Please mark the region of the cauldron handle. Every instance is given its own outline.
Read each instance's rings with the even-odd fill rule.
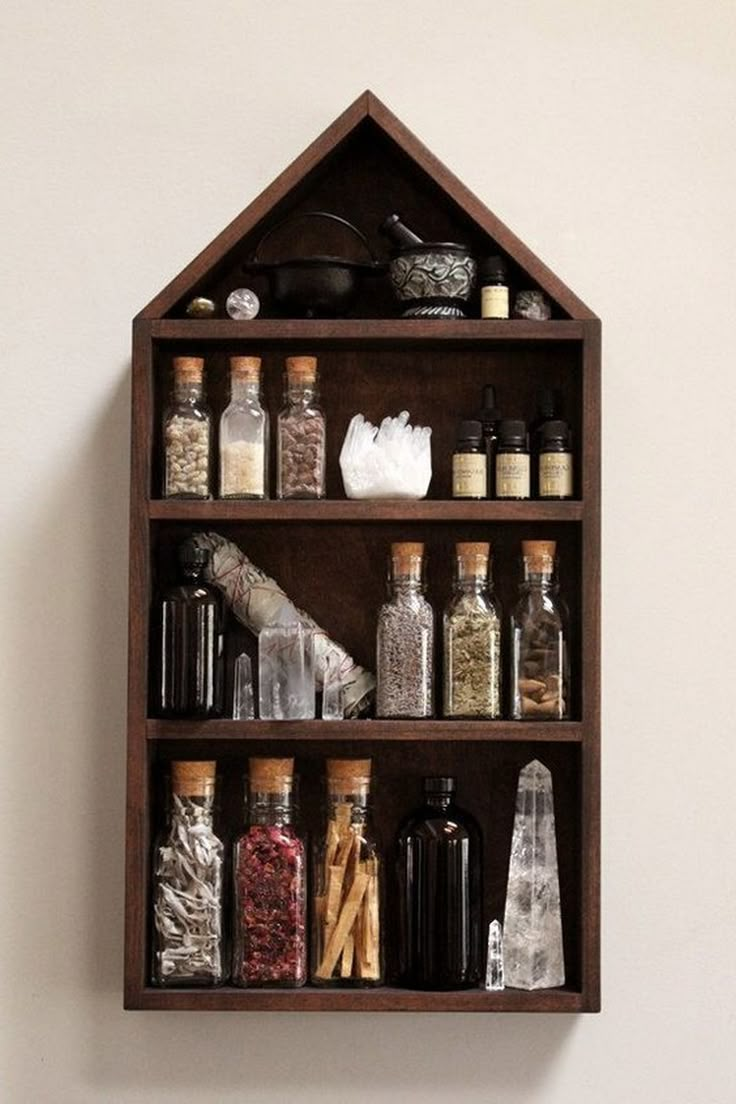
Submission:
[[[266,231],[260,240],[251,258],[251,263],[259,264],[258,254],[266,240],[289,223],[306,218],[322,218],[329,219],[346,227],[359,239],[371,258],[371,261],[375,264],[376,260],[366,237],[362,232],[345,218],[328,212],[318,211],[307,211],[294,214],[288,216]]]

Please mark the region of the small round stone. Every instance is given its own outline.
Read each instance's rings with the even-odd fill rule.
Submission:
[[[260,302],[258,296],[249,288],[237,288],[230,293],[226,301],[226,311],[230,318],[237,320],[251,320],[258,315],[260,308]]]
[[[196,297],[187,304],[186,313],[187,317],[201,319],[214,317],[216,310],[216,306],[213,300],[205,297]]]

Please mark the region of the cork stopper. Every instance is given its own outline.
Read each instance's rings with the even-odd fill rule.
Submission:
[[[420,576],[424,554],[424,544],[420,542],[397,542],[391,544],[391,557],[394,575],[411,575]]]
[[[294,758],[249,758],[249,787],[252,793],[280,793],[287,789],[291,789],[293,785],[294,767]]]
[[[315,381],[317,373],[317,358],[310,356],[294,356],[286,359],[286,369],[287,375],[290,381],[302,383],[309,383]]]
[[[171,765],[171,792],[179,796],[199,797],[211,795],[215,787],[216,761],[173,761]]]
[[[351,793],[370,784],[372,763],[371,759],[329,759],[326,761],[328,790],[332,793]]]
[[[554,569],[556,546],[556,541],[533,540],[522,542],[522,554],[528,570],[535,573],[550,572]]]
[[[486,575],[490,556],[490,542],[458,542],[456,546],[456,556],[460,572],[465,575]]]
[[[177,383],[186,384],[201,384],[203,379],[204,359],[196,357],[177,357],[173,359],[173,366],[174,376]]]
[[[258,382],[260,377],[261,365],[262,362],[260,357],[250,356],[235,356],[230,358],[230,364],[231,378],[236,381],[247,381]]]

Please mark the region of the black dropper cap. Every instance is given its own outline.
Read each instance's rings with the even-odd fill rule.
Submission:
[[[500,416],[496,404],[495,386],[491,385],[484,385],[482,395],[482,411],[487,420],[493,420],[491,416],[495,414],[495,420],[498,420]]]
[[[193,538],[188,538],[179,546],[178,553],[178,557],[179,563],[183,570],[188,571],[198,571],[204,568],[210,560],[210,551],[205,547],[199,546]]]
[[[548,420],[540,428],[540,434],[543,441],[566,441],[568,436],[568,428],[567,423],[561,420]]]
[[[526,446],[527,435],[526,430],[526,423],[521,420],[510,420],[508,419],[501,422],[499,428],[499,439],[502,444]]]
[[[481,284],[487,282],[505,283],[506,279],[506,266],[503,258],[499,255],[494,255],[482,260],[479,265],[479,276]]]
[[[480,421],[476,420],[464,420],[459,423],[457,434],[457,440],[459,444],[466,443],[479,443],[482,439],[482,426]]]
[[[442,776],[438,777],[426,777],[423,781],[424,791],[426,795],[434,795],[438,794],[451,795],[455,792],[456,786],[456,779],[451,776]]]
[[[537,395],[537,412],[538,420],[545,419],[553,419],[558,410],[557,396],[553,389],[545,387],[538,390]]]

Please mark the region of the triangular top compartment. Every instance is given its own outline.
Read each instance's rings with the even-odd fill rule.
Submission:
[[[270,314],[265,277],[245,275],[241,265],[252,257],[261,239],[284,218],[308,211],[326,211],[347,219],[365,235],[374,256],[385,260],[391,248],[377,230],[384,217],[395,211],[427,241],[459,241],[470,246],[478,258],[499,252],[505,255],[515,288],[539,287],[553,302],[553,317],[584,320],[596,315],[412,134],[371,91],[366,91],[334,122],[146,306],[138,317],[152,319],[183,316],[187,301],[201,294],[223,302],[232,288],[248,285],[265,294],[263,317]],[[289,255],[336,252],[362,261],[368,255],[356,237],[325,220],[303,219],[289,224]],[[370,280],[351,314],[355,317],[392,317],[398,312],[387,280]],[[284,236],[275,231],[270,243],[284,252]]]

